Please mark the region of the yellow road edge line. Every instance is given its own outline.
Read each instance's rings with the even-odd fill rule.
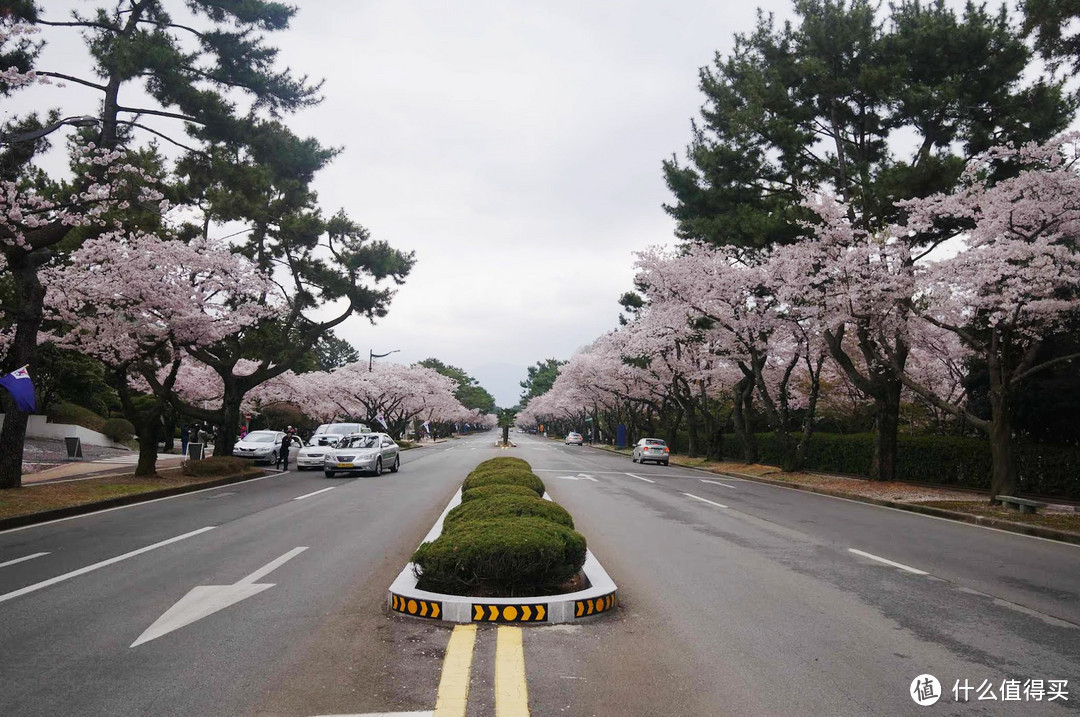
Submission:
[[[476,625],[470,624],[455,625],[451,635],[448,644],[437,694],[437,699],[433,717],[462,717],[466,715],[471,666],[476,636]]]
[[[500,626],[497,630],[495,665],[495,717],[529,717],[522,628],[510,626]]]

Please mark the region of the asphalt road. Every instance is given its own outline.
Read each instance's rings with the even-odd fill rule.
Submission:
[[[509,452],[529,460],[554,498],[570,511],[592,550],[619,586],[621,605],[614,615],[578,625],[525,628],[525,668],[532,715],[909,714],[1057,714],[1080,706],[1080,548],[676,467],[635,466],[625,457],[514,434],[519,446]],[[0,715],[315,715],[432,711],[451,627],[388,615],[385,591],[473,465],[499,452],[488,434],[406,452],[398,475],[327,480],[319,473],[290,473],[204,492],[0,534]],[[468,715],[495,715],[493,685],[496,627],[478,630],[472,665]],[[1001,699],[1026,680],[1067,680],[1068,700]],[[933,708],[919,707],[909,695],[911,681],[925,672],[937,676],[944,694]],[[956,701],[953,688],[966,682],[969,701]]]

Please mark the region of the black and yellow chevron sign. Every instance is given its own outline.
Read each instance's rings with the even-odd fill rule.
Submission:
[[[617,604],[617,594],[613,592],[597,598],[586,600],[579,600],[575,601],[575,617],[579,618],[593,615],[613,609]]]
[[[505,605],[477,604],[473,603],[473,622],[519,623],[524,622],[547,622],[547,608],[546,604],[520,605]]]
[[[402,597],[392,593],[392,610],[414,616],[435,619],[440,619],[442,612],[442,606],[440,602],[414,599]]]

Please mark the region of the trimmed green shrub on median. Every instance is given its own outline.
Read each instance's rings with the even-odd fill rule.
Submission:
[[[419,589],[445,593],[486,597],[537,596],[559,592],[560,586],[580,574],[586,555],[586,538],[573,530],[573,520],[567,511],[551,501],[542,499],[545,487],[526,461],[514,458],[498,458],[480,464],[463,483],[462,502],[446,515],[441,535],[434,541],[422,544],[412,557]]]
[[[551,501],[545,500],[534,495],[519,495],[503,494],[462,503],[449,512],[444,520],[444,530],[453,529],[465,523],[507,517],[539,517],[573,529],[573,521],[570,515],[565,509]]]
[[[463,485],[463,490],[468,491],[478,487],[496,484],[517,485],[523,486],[535,491],[539,497],[543,497],[545,488],[540,478],[533,473],[527,468],[502,468],[482,471],[473,471],[466,479]]]
[[[586,541],[580,534],[562,525],[538,517],[517,517],[465,522],[444,533],[435,541],[422,544],[411,560],[418,567],[419,589],[445,593],[504,597],[548,594],[577,574],[585,561]]]
[[[473,473],[489,471],[495,469],[508,469],[506,468],[531,470],[531,465],[523,459],[514,457],[505,456],[487,460],[481,463],[474,469]]]
[[[477,500],[498,495],[520,495],[533,498],[537,498],[536,491],[523,485],[519,485],[496,483],[471,488],[462,492],[462,503],[467,503],[471,501]]]

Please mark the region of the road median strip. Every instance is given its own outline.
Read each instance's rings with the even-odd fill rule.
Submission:
[[[586,551],[586,559],[582,570],[590,586],[585,589],[565,594],[508,598],[485,598],[429,592],[417,588],[418,581],[411,563],[407,564],[389,588],[387,602],[389,609],[398,615],[457,623],[554,624],[579,622],[614,609],[618,604],[617,586],[590,551]],[[461,495],[459,491],[446,507],[424,541],[433,541],[441,535],[443,520],[448,512],[461,503]]]

